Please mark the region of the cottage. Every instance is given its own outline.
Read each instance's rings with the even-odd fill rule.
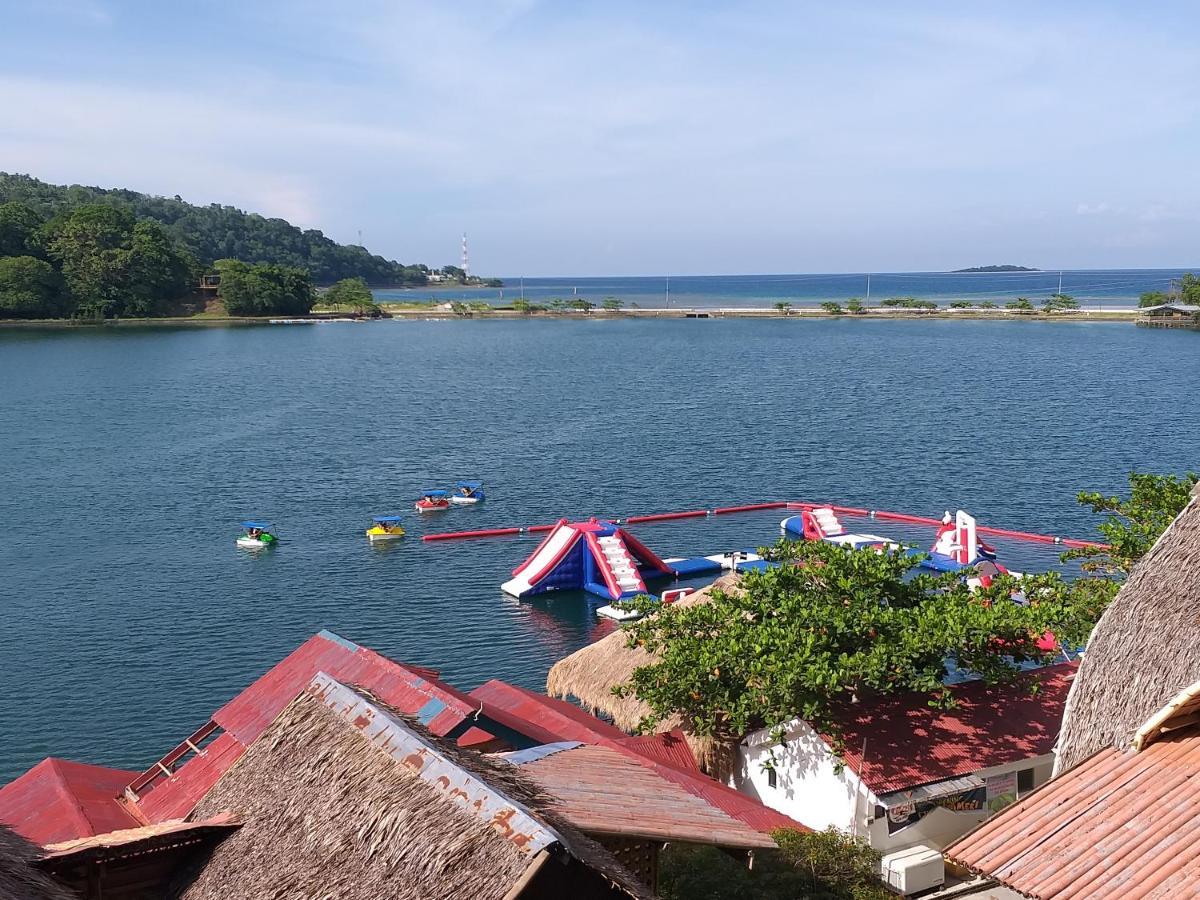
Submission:
[[[772,740],[770,728],[750,734],[741,743],[733,783],[743,792],[815,829],[834,827],[864,838],[884,854],[919,845],[939,850],[989,816],[1049,779],[1062,710],[1076,665],[1063,663],[1029,673],[1013,684],[992,686],[977,681],[955,686],[956,709],[931,709],[923,695],[903,694],[881,697],[848,707],[839,716],[845,747],[842,757],[835,756],[831,742],[802,720],[789,722],[783,744]]]
[[[133,899],[149,886],[161,894],[169,881],[188,898],[216,896],[226,880],[251,896],[276,867],[280,878],[322,886],[322,878],[350,878],[369,887],[368,896],[458,896],[459,872],[492,873],[496,896],[560,896],[649,895],[656,881],[658,851],[666,840],[715,845],[737,856],[776,846],[767,832],[801,824],[701,774],[681,733],[632,737],[572,705],[494,680],[468,695],[441,681],[434,670],[395,662],[328,631],[311,638],[216,712],[204,725],[142,773],[48,758],[0,790],[0,820],[43,847],[42,865],[87,898]],[[455,801],[439,812],[408,778],[416,758],[442,760],[451,786],[472,778],[491,799],[479,807],[495,814],[482,823],[501,835],[486,860],[470,855],[483,844],[478,823],[458,821]],[[548,836],[543,849],[555,864],[505,855],[517,813],[528,814]],[[336,695],[342,705],[359,711],[346,722],[334,723],[316,704]],[[363,724],[389,722],[381,746],[359,746]],[[440,826],[420,819],[424,813],[446,817]],[[398,759],[391,751],[402,745],[413,751]],[[523,855],[527,844],[522,831],[514,840]],[[327,869],[309,870],[323,858]],[[309,848],[293,857],[294,844]],[[408,873],[395,883],[392,871]]]
[[[1200,600],[1200,490],[1198,486],[1191,501],[1136,567],[1096,627],[1066,704],[1056,778],[947,848],[946,855],[955,862],[1030,897],[1048,900],[1073,898],[1200,897],[1200,659],[1196,613]]]
[[[270,896],[351,896],[430,900],[465,898],[649,898],[652,893],[600,846],[577,832],[548,808],[548,799],[515,767],[436,739],[420,725],[321,672],[205,796],[195,812],[203,817],[234,808],[245,823],[182,881],[177,900]]]
[[[1200,305],[1196,305],[1173,302],[1140,308],[1138,320],[1136,324],[1154,327],[1190,326],[1195,327],[1200,326]]]

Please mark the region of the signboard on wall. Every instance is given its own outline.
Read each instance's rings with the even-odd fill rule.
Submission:
[[[985,784],[987,809],[994,813],[1016,801],[1018,792],[1017,771],[986,777]]]
[[[886,816],[889,836],[919,821],[932,810],[939,807],[953,812],[970,813],[978,812],[985,809],[987,800],[985,788],[981,787],[929,800],[914,800],[906,803],[899,797],[900,802],[893,801],[887,808],[877,807],[877,818]]]

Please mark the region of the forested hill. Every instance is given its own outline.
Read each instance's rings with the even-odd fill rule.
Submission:
[[[217,259],[237,259],[250,263],[269,263],[307,268],[314,283],[325,284],[356,276],[375,286],[426,284],[430,269],[423,265],[405,265],[370,253],[363,247],[336,243],[318,230],[303,230],[281,219],[269,218],[222,205],[197,206],[175,198],[156,197],[129,190],[48,184],[27,175],[0,173],[0,203],[18,200],[50,218],[88,203],[103,203],[126,208],[137,217],[154,219],[164,225],[171,236],[187,248],[202,266],[208,267]]]

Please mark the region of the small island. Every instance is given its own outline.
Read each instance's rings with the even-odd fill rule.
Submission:
[[[994,265],[980,266],[953,270],[952,274],[967,273],[996,273],[1019,272],[1035,272],[1042,271],[1036,268],[1006,264],[1004,265]]]

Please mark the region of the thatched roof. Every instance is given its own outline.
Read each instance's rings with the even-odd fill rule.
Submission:
[[[36,867],[40,854],[38,849],[5,825],[0,824],[0,900],[73,900],[74,895],[64,887]]]
[[[656,657],[642,648],[628,648],[626,632],[617,630],[598,641],[558,661],[547,674],[546,690],[549,695],[563,698],[574,697],[589,711],[606,715],[620,728],[628,732],[635,732],[641,721],[652,712],[650,706],[635,696],[618,697],[611,692],[614,687],[628,682],[636,669],[656,662]],[[670,717],[659,725],[661,731],[683,728],[701,769],[722,779],[732,768],[733,748],[710,739],[689,734],[680,717]],[[689,606],[708,602],[714,590],[737,590],[739,576],[731,574],[722,577],[709,587],[676,601],[676,606]]]
[[[1139,727],[1183,689],[1200,679],[1200,486],[1196,487],[1191,501],[1137,566],[1094,630],[1067,702],[1056,766],[1062,772],[1101,749],[1112,746],[1121,749],[1129,747]]]
[[[236,812],[245,824],[222,843],[178,893],[179,900],[207,900],[232,896],[308,898],[393,898],[403,900],[468,897],[499,900],[521,881],[540,853],[556,853],[569,865],[586,865],[588,876],[602,881],[605,890],[615,883],[630,897],[652,896],[608,852],[540,811],[547,799],[514,767],[438,740],[412,721],[320,674],[309,689],[293,700],[201,801],[194,815],[207,817],[225,808]],[[348,693],[355,697],[353,706],[333,702]]]

